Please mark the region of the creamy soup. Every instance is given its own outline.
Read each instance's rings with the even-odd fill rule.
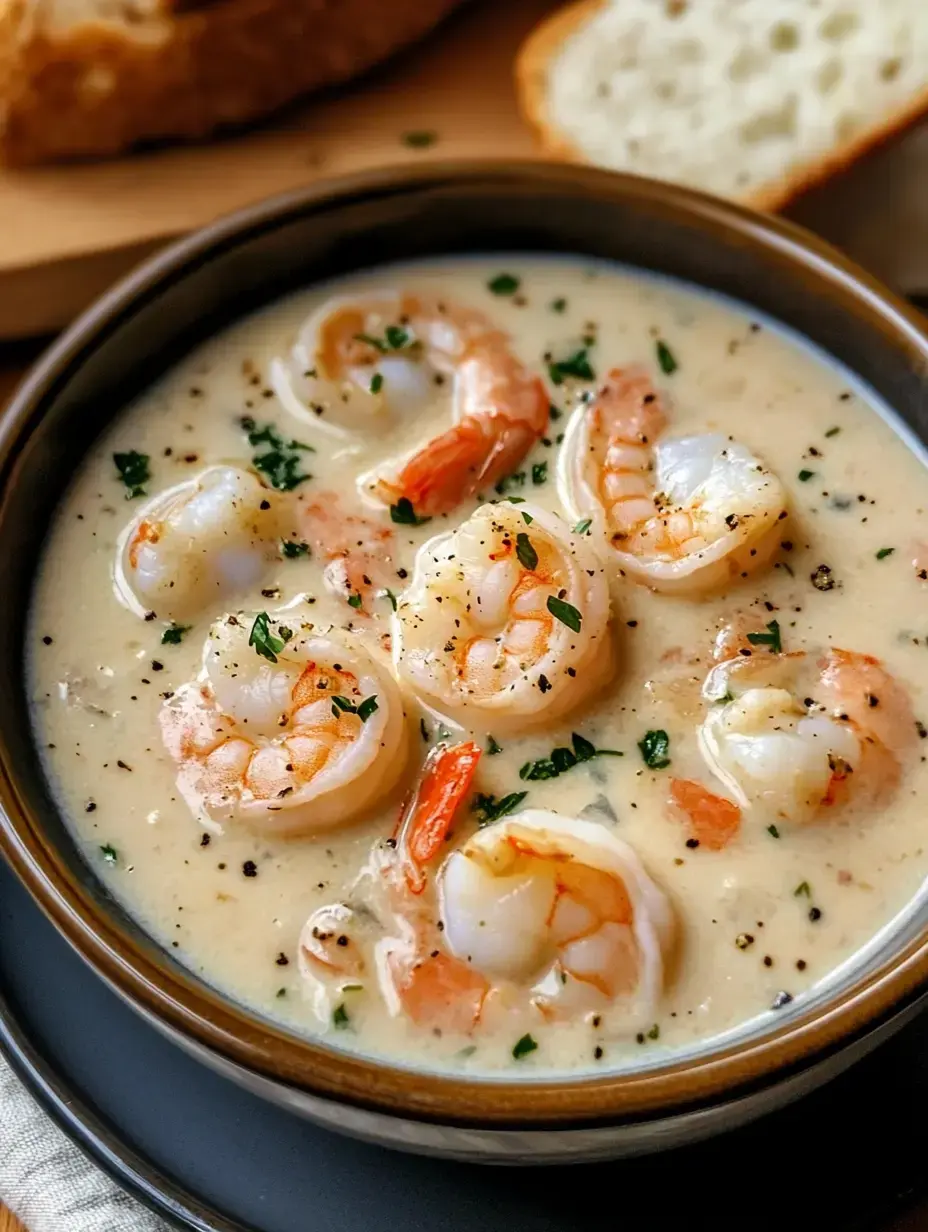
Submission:
[[[209,984],[292,1029],[352,1049],[424,1065],[517,1074],[627,1066],[777,1015],[826,979],[910,903],[925,878],[923,687],[928,641],[924,610],[928,557],[923,464],[848,377],[764,321],[681,286],[591,262],[519,256],[380,269],[298,294],[250,317],[195,351],[127,409],[82,462],[49,537],[34,597],[28,645],[35,730],[55,792],[90,865],[147,930]]]

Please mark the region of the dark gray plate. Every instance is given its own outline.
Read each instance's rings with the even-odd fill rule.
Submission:
[[[926,1182],[920,1126],[928,1094],[928,1018],[922,1018],[832,1086],[752,1127],[687,1150],[609,1165],[535,1169],[494,1169],[394,1154],[332,1135],[268,1105],[201,1067],[161,1037],[118,1000],[69,949],[0,861],[0,1047],[54,1119],[118,1181],[181,1228],[222,1232],[566,1232],[608,1227],[647,1232],[667,1228],[827,1230],[875,1228],[914,1199]]]

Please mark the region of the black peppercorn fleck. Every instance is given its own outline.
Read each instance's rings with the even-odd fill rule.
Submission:
[[[246,860],[242,866],[242,871],[245,877],[252,878],[258,876],[257,864],[252,860]]]

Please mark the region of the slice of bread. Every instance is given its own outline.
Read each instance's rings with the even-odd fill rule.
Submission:
[[[0,0],[0,160],[21,164],[69,157],[114,154],[144,140],[203,137],[216,129],[265,115],[306,92],[347,80],[428,31],[462,0]]]
[[[520,51],[515,72],[521,107],[550,155],[677,182],[765,209],[775,209],[928,113],[928,0],[580,0],[560,10],[534,30]]]

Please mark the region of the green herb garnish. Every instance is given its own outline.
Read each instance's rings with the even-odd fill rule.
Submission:
[[[797,478],[801,482],[807,482],[815,476],[816,472],[807,469],[803,469],[798,472]]]
[[[528,535],[524,532],[517,533],[516,546],[516,552],[518,560],[527,570],[531,571],[535,570],[538,564],[538,555]]]
[[[355,714],[364,722],[378,709],[378,705],[376,695],[372,695],[356,705],[342,695],[332,695],[332,713],[337,718],[341,712]]]
[[[133,451],[114,453],[112,457],[120,478],[127,490],[125,499],[133,499],[146,494],[144,486],[150,479],[149,456]]]
[[[397,524],[418,526],[425,524],[431,520],[429,516],[421,517],[417,515],[410,500],[402,496],[396,503],[390,506],[390,512],[391,520]]]
[[[283,540],[280,544],[280,549],[282,556],[288,559],[295,559],[302,556],[309,556],[311,553],[309,544],[303,541]]]
[[[435,144],[438,140],[438,133],[433,130],[412,130],[402,134],[401,141],[408,147],[416,149],[422,149],[427,148]]]
[[[780,625],[775,619],[767,623],[767,633],[747,633],[747,639],[752,645],[759,646],[765,645],[769,647],[771,653],[779,654],[782,650]]]
[[[192,627],[173,623],[162,632],[161,645],[173,645],[180,644],[184,636]]]
[[[659,365],[663,373],[668,376],[673,374],[677,369],[679,365],[674,355],[668,346],[662,339],[658,339],[656,343],[656,353]]]
[[[835,426],[826,431],[824,435],[827,438],[831,438],[835,436],[840,433],[841,429],[839,426]]]
[[[502,478],[495,486],[495,491],[500,495],[504,495],[511,488],[520,488],[524,485],[526,478],[525,472],[518,472]]]
[[[655,770],[667,768],[671,763],[669,756],[669,737],[666,731],[658,729],[659,730],[649,730],[638,744],[643,760],[648,767]]]
[[[592,381],[596,379],[595,371],[590,364],[588,357],[588,348],[583,346],[563,361],[549,361],[548,366],[549,377],[555,385],[561,385],[568,377],[584,381]]]
[[[521,511],[522,518],[526,525],[531,525],[534,520],[533,516],[525,511]]]
[[[269,616],[265,611],[256,615],[249,637],[248,645],[253,646],[258,654],[273,663],[278,661],[277,656],[283,649],[292,636],[292,631],[278,624],[279,637],[271,633],[269,625]]]
[[[377,696],[371,695],[362,701],[357,708],[357,714],[359,719],[364,723],[378,708]]]
[[[371,394],[374,395],[379,394],[382,388],[384,379],[382,373],[376,373],[372,376],[369,388]]]
[[[496,755],[504,751],[492,735],[489,735],[487,741],[486,752],[488,756]]]
[[[580,633],[582,621],[581,613],[572,605],[553,595],[548,597],[546,604],[547,610],[558,620],[576,633]]]
[[[808,881],[803,880],[794,891],[794,896],[804,896],[810,899],[811,895],[811,889]]]
[[[385,588],[382,593],[383,597],[387,598],[391,605],[394,612],[397,610],[397,600],[395,594],[389,588]]]
[[[356,610],[360,610],[363,603],[363,599],[361,594],[358,592],[348,596],[347,601],[349,606]]]
[[[548,473],[548,465],[546,460],[538,463],[533,464],[531,469],[532,483],[537,486],[543,484],[547,481]]]
[[[243,417],[240,422],[250,444],[254,449],[267,444],[267,451],[253,456],[252,463],[256,470],[266,477],[271,486],[280,491],[290,491],[313,477],[302,470],[300,454],[304,452],[315,452],[314,447],[293,439],[288,440],[280,435],[274,426],[269,424],[259,428],[252,417]]]
[[[883,548],[877,551],[875,555],[877,560],[882,560],[889,556],[895,552],[895,548],[890,547],[888,548]]]
[[[647,1038],[655,1042],[660,1036],[660,1029],[659,1024],[655,1023],[649,1030],[647,1033]]]
[[[349,1015],[343,1002],[337,1005],[334,1010],[332,1016],[332,1020],[333,1026],[337,1029],[344,1029],[349,1026],[350,1020]]]
[[[592,518],[588,517],[577,523],[573,528],[574,533],[581,535],[586,534],[589,530],[592,524]]]
[[[118,851],[110,844],[108,843],[100,846],[100,850],[104,859],[108,864],[115,865],[118,860]]]
[[[491,293],[498,296],[510,296],[516,293],[520,285],[520,279],[512,274],[506,273],[501,273],[489,281],[487,285]]]
[[[527,791],[511,793],[499,799],[494,795],[478,793],[473,797],[472,810],[477,814],[479,827],[483,827],[495,822],[508,813],[512,812],[520,805],[527,795]]]
[[[557,313],[562,313],[566,310],[567,304],[566,298],[562,297],[558,297],[551,301],[549,306],[551,310]]]
[[[516,1043],[512,1049],[512,1055],[514,1059],[518,1060],[529,1054],[537,1049],[538,1045],[531,1034],[525,1033]]]
[[[624,756],[620,751],[608,749],[598,749],[588,740],[577,733],[571,733],[572,748],[561,746],[554,748],[549,757],[537,759],[526,763],[520,768],[519,777],[524,781],[538,781],[554,778],[568,771],[577,765],[600,756]]]
[[[778,828],[773,823],[767,827],[767,831],[773,838],[778,839],[780,838],[780,834]]]

